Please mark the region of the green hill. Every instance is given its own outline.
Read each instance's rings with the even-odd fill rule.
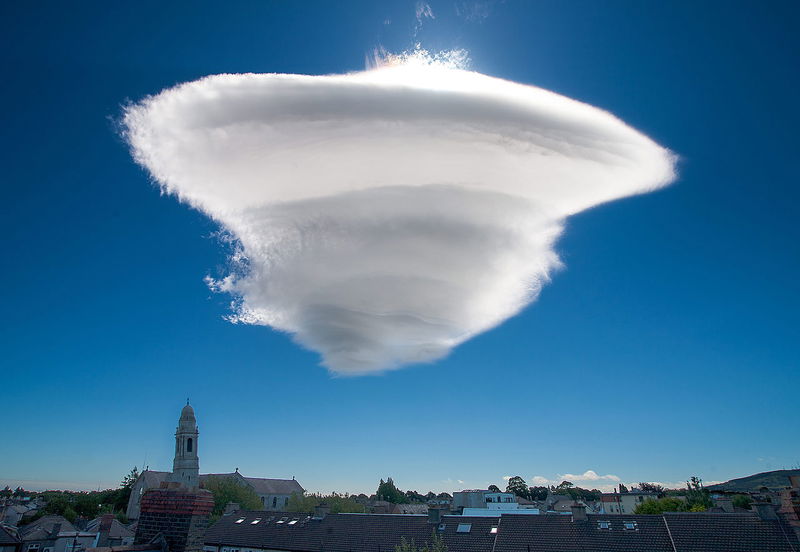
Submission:
[[[723,483],[706,486],[709,491],[717,491],[753,492],[757,491],[762,487],[766,487],[772,489],[781,489],[789,486],[789,476],[794,475],[800,475],[800,469],[794,469],[790,470],[777,470],[755,474],[745,477],[733,479]]]

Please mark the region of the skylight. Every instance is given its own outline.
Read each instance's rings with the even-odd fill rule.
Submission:
[[[632,530],[637,530],[637,522],[633,521],[626,521],[625,520],[624,525],[625,530],[634,531]]]
[[[286,522],[288,519],[288,517],[283,517],[275,523],[280,524],[281,524]]]
[[[299,518],[295,518],[288,522],[288,525],[292,525],[296,524],[299,520]]]
[[[253,525],[258,524],[262,519],[263,518],[256,518],[255,520],[250,523]]]
[[[246,519],[243,517],[238,519],[234,522],[237,524],[240,524]]]
[[[469,523],[459,523],[457,527],[457,533],[469,533],[471,530],[471,524]]]
[[[610,529],[610,522],[608,521],[599,521],[598,524],[598,528],[601,529],[606,529],[606,530]]]
[[[496,534],[498,530],[498,527],[496,526],[492,526],[490,530],[490,534]]]

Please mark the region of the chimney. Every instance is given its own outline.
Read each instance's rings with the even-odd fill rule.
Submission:
[[[756,513],[761,520],[773,520],[778,519],[775,509],[772,504],[764,502],[757,502],[752,504],[752,508]]]
[[[428,507],[428,523],[437,525],[443,521],[443,516],[450,513],[448,509],[439,505],[433,505]]]
[[[105,514],[101,517],[100,521],[96,546],[101,547],[108,546],[111,527],[114,519],[114,514]]]
[[[330,506],[323,503],[318,505],[314,509],[314,519],[324,519],[330,512]]]
[[[238,503],[232,502],[228,502],[223,512],[223,516],[227,516],[232,514],[239,510],[240,510],[240,504]]]
[[[51,536],[53,537],[57,537],[61,530],[62,524],[60,523],[55,523],[52,528],[51,531]]]
[[[800,475],[791,475],[793,476],[789,476],[789,483],[791,488],[800,488]]]
[[[573,522],[578,522],[587,521],[588,517],[587,518],[586,508],[585,504],[579,503],[576,501],[571,505],[571,509],[572,517]]]
[[[725,513],[734,513],[734,508],[732,499],[728,496],[721,496],[715,500],[716,506],[720,507]]]

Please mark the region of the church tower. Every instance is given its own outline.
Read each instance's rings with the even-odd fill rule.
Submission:
[[[188,403],[183,407],[175,435],[176,443],[172,474],[168,477],[168,481],[178,483],[189,488],[198,488],[200,483],[199,478],[198,437],[199,433],[193,408]]]

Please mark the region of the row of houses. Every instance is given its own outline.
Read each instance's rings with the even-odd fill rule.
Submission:
[[[569,515],[531,515],[502,513],[496,516],[441,515],[441,511],[432,508],[427,515],[349,514],[329,514],[324,511],[301,515],[282,512],[242,511],[223,517],[206,532],[204,552],[393,552],[404,543],[413,543],[415,548],[434,547],[437,540],[450,552],[603,552],[607,551],[648,552],[800,552],[800,526],[794,526],[770,507],[746,513],[723,514],[705,513],[673,513],[661,515],[608,515],[588,514],[582,505],[575,504]]]
[[[81,529],[60,515],[47,515],[19,528],[7,525],[0,526],[0,539],[7,541],[7,546],[12,547],[15,543],[17,551],[28,552],[77,552],[97,547],[111,547],[132,545],[135,537],[135,526],[127,526],[121,523],[112,515],[108,514],[89,521]],[[15,552],[10,549],[1,552]]]

